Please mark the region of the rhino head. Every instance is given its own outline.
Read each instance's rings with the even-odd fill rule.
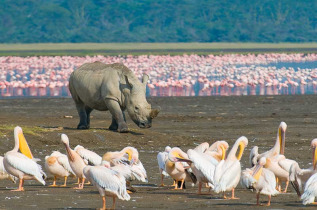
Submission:
[[[150,128],[152,124],[152,119],[156,117],[158,114],[160,110],[158,109],[152,109],[150,104],[147,102],[146,97],[146,87],[149,76],[145,74],[144,73],[142,80],[142,84],[140,81],[130,77],[126,76],[126,81],[127,83],[130,87],[130,93],[128,98],[126,98],[127,102],[126,108],[129,115],[132,120],[141,128]]]

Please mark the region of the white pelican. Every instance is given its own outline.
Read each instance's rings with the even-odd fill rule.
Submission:
[[[97,166],[95,165],[100,165],[103,158],[94,152],[87,149],[80,145],[77,145],[74,149],[74,151],[78,153],[81,157],[82,159],[86,160],[88,165],[92,165]]]
[[[45,159],[45,167],[47,171],[51,173],[54,177],[54,180],[52,185],[49,185],[53,187],[57,186],[56,183],[56,178],[59,177],[63,177],[64,179],[64,184],[60,186],[66,187],[67,177],[70,175],[76,176],[71,167],[68,160],[67,156],[57,151],[54,151],[50,156],[46,156]]]
[[[64,144],[66,149],[67,154],[69,163],[71,167],[71,168],[76,175],[81,181],[82,182],[77,185],[79,186],[73,189],[83,189],[85,180],[85,177],[83,172],[83,168],[86,167],[84,160],[79,156],[80,155],[70,148],[69,144],[69,140],[66,134],[62,134],[61,136],[61,140]]]
[[[211,145],[204,153],[209,155],[215,159],[219,162],[222,160],[223,154],[223,148],[226,151],[229,147],[228,143],[225,141],[217,141]]]
[[[289,174],[290,178],[289,178],[291,183],[299,196],[301,196],[301,192],[303,189],[303,187],[307,181],[311,176],[317,172],[316,170],[317,158],[317,139],[313,139],[311,142],[311,146],[313,150],[312,165],[313,166],[307,169],[301,169],[298,164],[299,163],[293,163],[290,169]]]
[[[163,182],[164,176],[170,176],[166,173],[165,169],[165,165],[166,161],[168,158],[168,154],[171,149],[171,147],[167,146],[166,146],[164,151],[163,152],[159,152],[157,156],[158,166],[159,164],[159,169],[161,176],[161,185],[159,186],[165,186]]]
[[[267,206],[270,206],[271,198],[271,196],[273,196],[279,193],[276,189],[276,179],[274,173],[267,169],[263,168],[266,163],[266,158],[264,157],[263,156],[253,168],[242,171],[241,184],[243,186],[249,189],[252,189],[256,191],[257,205],[260,205],[259,200],[260,193],[268,196],[268,201]]]
[[[22,131],[21,127],[16,126],[14,130],[15,145],[13,149],[5,154],[3,161],[5,170],[10,174],[20,179],[20,181],[18,189],[13,191],[24,191],[23,185],[25,180],[38,180],[41,184],[45,185],[44,179],[46,176],[42,170],[41,166],[36,163],[33,159],[33,156],[29,148]],[[22,153],[18,152],[19,148]]]
[[[286,182],[285,190],[282,192],[286,193],[287,191],[288,186],[289,182],[289,171],[292,164],[296,163],[296,161],[285,158],[284,154],[285,146],[285,133],[287,128],[287,124],[285,122],[281,122],[278,129],[277,135],[276,142],[273,148],[272,148],[268,151],[261,154],[258,154],[258,149],[259,148],[255,147],[251,150],[250,157],[250,161],[252,165],[256,163],[261,157],[266,157],[266,162],[265,168],[267,168],[272,171],[275,175],[277,179],[278,187],[279,191],[281,191],[281,182],[284,181]]]
[[[234,194],[234,190],[237,185],[239,182],[241,174],[241,166],[240,162],[243,152],[245,148],[248,144],[248,139],[243,136],[236,140],[236,141],[232,148],[228,154],[227,158],[220,161],[216,167],[214,177],[214,190],[216,193],[223,192],[224,194],[224,199],[228,199],[225,195],[225,191],[232,191],[232,195],[231,199],[237,199]],[[236,155],[238,148],[239,152],[237,156]]]
[[[180,180],[181,182],[180,188],[178,188],[178,184],[176,184],[174,189],[183,189],[184,182],[186,181],[196,183],[196,178],[192,173],[188,172],[188,170],[189,166],[186,167],[182,162],[190,162],[187,154],[183,152],[180,148],[176,147],[174,147],[169,151],[167,162],[166,160],[165,171],[178,183]]]
[[[287,128],[287,124],[285,122],[281,122],[278,128],[277,136],[275,144],[270,150],[265,152],[261,154],[258,154],[258,147],[256,147],[251,150],[250,157],[250,161],[252,164],[253,167],[258,161],[261,157],[267,157],[271,158],[281,154],[282,155],[284,155],[285,147],[285,133]]]
[[[111,169],[110,165],[107,161],[103,161],[103,166],[86,166],[83,170],[84,174],[91,183],[97,188],[99,192],[102,197],[103,202],[103,206],[102,209],[106,209],[106,196],[112,197],[113,198],[113,202],[112,209],[115,209],[115,202],[116,198],[118,198],[122,200],[130,200],[130,196],[127,192],[125,179],[121,174],[116,171]]]
[[[15,183],[16,183],[16,180],[17,178],[7,173],[4,167],[3,160],[4,159],[1,155],[0,158],[0,180],[4,179],[8,179]]]
[[[136,180],[144,182],[147,182],[147,175],[146,171],[143,166],[143,165],[139,159],[139,154],[136,148],[132,147],[126,147],[120,151],[116,152],[108,152],[104,154],[102,160],[110,162],[111,166],[118,166],[127,167],[127,171],[131,171],[132,172],[130,178],[126,177],[128,181]]]

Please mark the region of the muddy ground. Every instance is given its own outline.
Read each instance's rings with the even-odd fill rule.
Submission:
[[[310,166],[312,153],[310,147],[310,141],[317,136],[317,124],[316,95],[305,96],[254,96],[232,97],[188,97],[148,98],[153,106],[160,106],[162,110],[150,129],[140,129],[128,118],[128,123],[131,133],[123,134],[107,130],[112,118],[108,112],[92,111],[91,130],[76,130],[78,118],[72,99],[14,99],[0,100],[0,155],[14,148],[13,131],[9,130],[10,126],[18,125],[25,129],[38,130],[38,135],[30,134],[25,134],[27,140],[35,157],[42,158],[40,164],[44,164],[44,157],[55,150],[66,152],[60,140],[60,134],[65,133],[69,136],[71,148],[79,144],[102,155],[107,151],[119,150],[128,145],[136,147],[140,153],[140,158],[148,173],[149,183],[133,183],[138,191],[131,195],[131,201],[117,201],[117,209],[131,209],[135,208],[150,209],[205,209],[209,208],[218,209],[240,209],[255,208],[255,194],[238,186],[236,194],[241,200],[222,200],[220,195],[216,194],[197,196],[197,187],[188,186],[187,190],[175,191],[168,187],[158,187],[160,177],[156,157],[158,152],[164,150],[166,145],[181,147],[184,151],[206,141],[212,143],[217,140],[227,140],[230,146],[240,136],[245,135],[249,140],[249,144],[242,158],[242,168],[249,167],[248,158],[250,149],[255,145],[259,146],[261,152],[268,150],[274,144],[278,125],[283,120],[289,125],[286,134],[286,157],[299,161],[300,165],[305,168]],[[84,190],[71,189],[77,179],[70,178],[67,187],[52,188],[47,186],[42,186],[34,181],[25,181],[25,192],[10,192],[18,186],[6,180],[0,180],[0,209],[95,209],[102,206],[101,199],[96,189],[92,186],[85,186]],[[302,206],[291,185],[287,193],[273,197],[271,207],[277,209],[286,209],[313,208]],[[46,184],[51,184],[53,177],[49,176]],[[267,197],[261,195],[261,201],[266,201]],[[172,180],[167,178],[166,183],[171,184]],[[64,118],[64,116],[73,116],[73,118]],[[111,204],[110,199],[107,204]]]

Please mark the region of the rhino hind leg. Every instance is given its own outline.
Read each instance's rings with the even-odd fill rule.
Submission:
[[[77,129],[89,129],[90,125],[90,114],[92,110],[91,108],[87,107],[82,103],[77,103],[76,106],[80,119],[80,121],[77,127]]]
[[[119,103],[116,101],[107,99],[106,101],[107,107],[109,110],[112,116],[112,122],[109,128],[109,130],[117,130],[121,133],[125,133],[128,132],[128,127],[126,123],[124,114],[121,109]]]

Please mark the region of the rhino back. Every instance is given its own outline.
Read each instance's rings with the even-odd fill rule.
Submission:
[[[71,74],[69,87],[73,97],[75,101],[78,100],[82,101],[84,104],[94,109],[101,110],[107,110],[104,99],[109,98],[118,101],[122,106],[122,94],[120,86],[125,75],[134,76],[134,75],[127,67],[122,64],[117,63],[113,64],[106,64],[98,62],[84,64],[80,67]]]

